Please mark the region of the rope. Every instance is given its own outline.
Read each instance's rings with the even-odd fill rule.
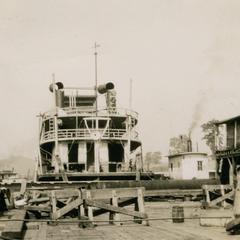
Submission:
[[[138,218],[134,219],[116,220],[92,220],[94,221],[88,220],[62,220],[42,219],[0,219],[0,222],[20,221],[27,222],[41,222],[39,223],[45,222],[68,223],[84,223],[97,222],[101,223],[116,222],[133,222],[137,220],[148,221],[155,221],[164,220],[162,221],[168,220],[177,219],[177,217],[165,217],[161,218]],[[216,219],[229,218],[233,218],[231,217],[213,217],[210,216],[206,217],[183,217],[183,219],[193,220],[208,219]]]

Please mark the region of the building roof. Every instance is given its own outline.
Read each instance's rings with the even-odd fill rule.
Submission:
[[[169,155],[168,158],[176,157],[179,156],[194,155],[202,155],[207,156],[207,153],[201,152],[181,152],[183,153],[178,153]]]
[[[240,115],[236,116],[231,118],[225,119],[221,121],[216,122],[215,124],[218,125],[230,122],[234,121],[238,119],[240,119]]]

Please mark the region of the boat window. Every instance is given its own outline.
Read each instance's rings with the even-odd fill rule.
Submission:
[[[202,161],[198,161],[197,164],[197,169],[198,171],[202,171],[203,169]]]

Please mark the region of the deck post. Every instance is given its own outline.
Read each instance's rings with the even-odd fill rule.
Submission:
[[[109,215],[110,224],[120,225],[120,222],[112,222],[111,220],[115,221],[119,221],[120,220],[120,216],[119,213],[110,212]],[[116,190],[112,190],[112,194],[111,203],[113,206],[118,207],[118,199],[117,195]]]
[[[220,185],[220,187],[221,195],[224,196],[225,194],[225,188],[224,190],[223,185]],[[224,209],[226,206],[226,201],[224,200],[221,202],[221,205]]]
[[[145,215],[144,199],[143,192],[142,188],[138,188],[137,191],[137,198],[135,203],[135,207],[134,209],[135,211],[139,211],[140,213],[144,213]],[[143,223],[143,220],[135,219],[134,222],[139,223],[139,224]],[[149,221],[147,220],[145,221],[144,221],[147,226],[149,226]],[[135,216],[134,218],[136,218]]]
[[[206,197],[206,207],[209,207],[210,201],[210,196],[209,192],[208,187],[207,185],[204,185],[204,189]]]
[[[91,206],[87,206],[87,213],[89,220],[93,222],[93,208]],[[91,201],[91,192],[90,191],[86,191],[86,199],[90,199]]]
[[[51,202],[52,208],[51,217],[54,221],[56,218],[56,213],[57,209],[56,202],[57,204],[55,193],[55,191],[51,191]]]

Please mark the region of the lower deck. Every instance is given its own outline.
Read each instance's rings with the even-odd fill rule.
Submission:
[[[115,172],[103,173],[105,172],[99,173],[76,173],[68,172],[70,173],[66,173],[68,181],[101,181],[122,180],[149,180],[153,179],[155,175],[151,172]],[[38,176],[38,181],[63,181],[63,177],[61,173],[55,174],[57,173],[49,173],[47,174],[43,174]]]

